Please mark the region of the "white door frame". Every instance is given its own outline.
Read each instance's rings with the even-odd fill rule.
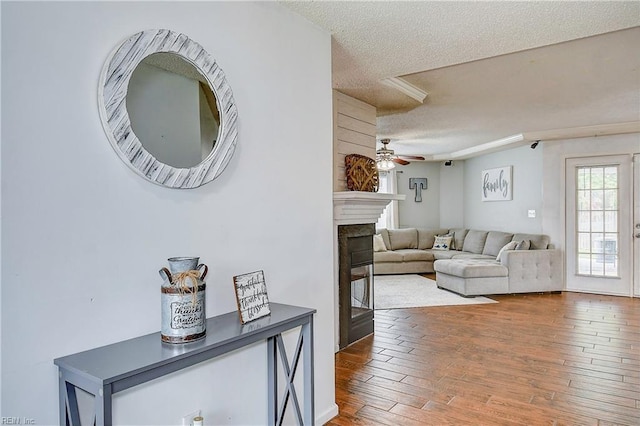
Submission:
[[[640,297],[640,153],[636,153],[633,157],[632,167],[634,198],[634,218],[632,231],[634,235],[633,259],[634,267],[634,297]]]
[[[634,296],[634,267],[633,256],[634,244],[631,232],[631,224],[633,217],[633,195],[631,190],[633,186],[633,174],[631,168],[632,155],[627,154],[619,155],[602,155],[586,157],[570,158],[565,159],[565,192],[566,196],[565,207],[565,275],[566,290],[570,291],[627,296]],[[577,166],[605,165],[608,164],[620,164],[620,189],[618,203],[620,216],[618,222],[619,242],[619,278],[610,278],[579,275],[575,273],[577,259],[575,253],[575,184],[575,171]]]

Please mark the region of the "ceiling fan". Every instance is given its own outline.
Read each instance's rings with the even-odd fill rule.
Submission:
[[[382,171],[387,171],[392,169],[395,167],[395,163],[402,165],[406,165],[411,163],[406,159],[415,160],[425,160],[425,158],[421,156],[403,155],[395,155],[393,150],[389,149],[387,145],[390,143],[390,139],[381,139],[380,141],[384,147],[376,151],[376,164],[378,169]]]

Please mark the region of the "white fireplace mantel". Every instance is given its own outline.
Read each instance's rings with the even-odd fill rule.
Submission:
[[[401,201],[405,199],[406,195],[353,191],[346,191],[342,192],[334,192],[333,198],[334,202],[334,224],[340,225],[376,223],[387,205],[392,201],[397,200]]]

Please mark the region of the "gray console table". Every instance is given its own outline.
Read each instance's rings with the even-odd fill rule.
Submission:
[[[268,425],[278,425],[282,423],[287,405],[291,399],[298,424],[314,425],[314,370],[313,347],[313,315],[316,311],[312,309],[274,303],[270,303],[271,314],[242,326],[237,311],[207,319],[206,328],[206,337],[198,341],[184,344],[171,344],[163,343],[159,332],[90,350],[53,360],[59,369],[59,399],[60,425],[80,425],[79,413],[76,396],[76,387],[95,395],[95,425],[112,425],[112,395],[121,391],[229,352],[259,341],[267,340],[268,400]],[[302,326],[290,366],[281,333],[299,326]],[[302,413],[293,382],[301,353],[303,361],[304,404]],[[284,393],[278,405],[278,356],[286,378]]]

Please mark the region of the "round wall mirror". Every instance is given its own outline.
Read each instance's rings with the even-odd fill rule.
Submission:
[[[211,181],[223,171],[233,154],[237,140],[237,111],[231,90],[222,71],[213,58],[197,43],[184,35],[167,30],[148,30],[133,35],[118,46],[107,60],[100,79],[99,92],[100,116],[110,142],[117,153],[136,173],[157,184],[173,188],[194,188]]]

